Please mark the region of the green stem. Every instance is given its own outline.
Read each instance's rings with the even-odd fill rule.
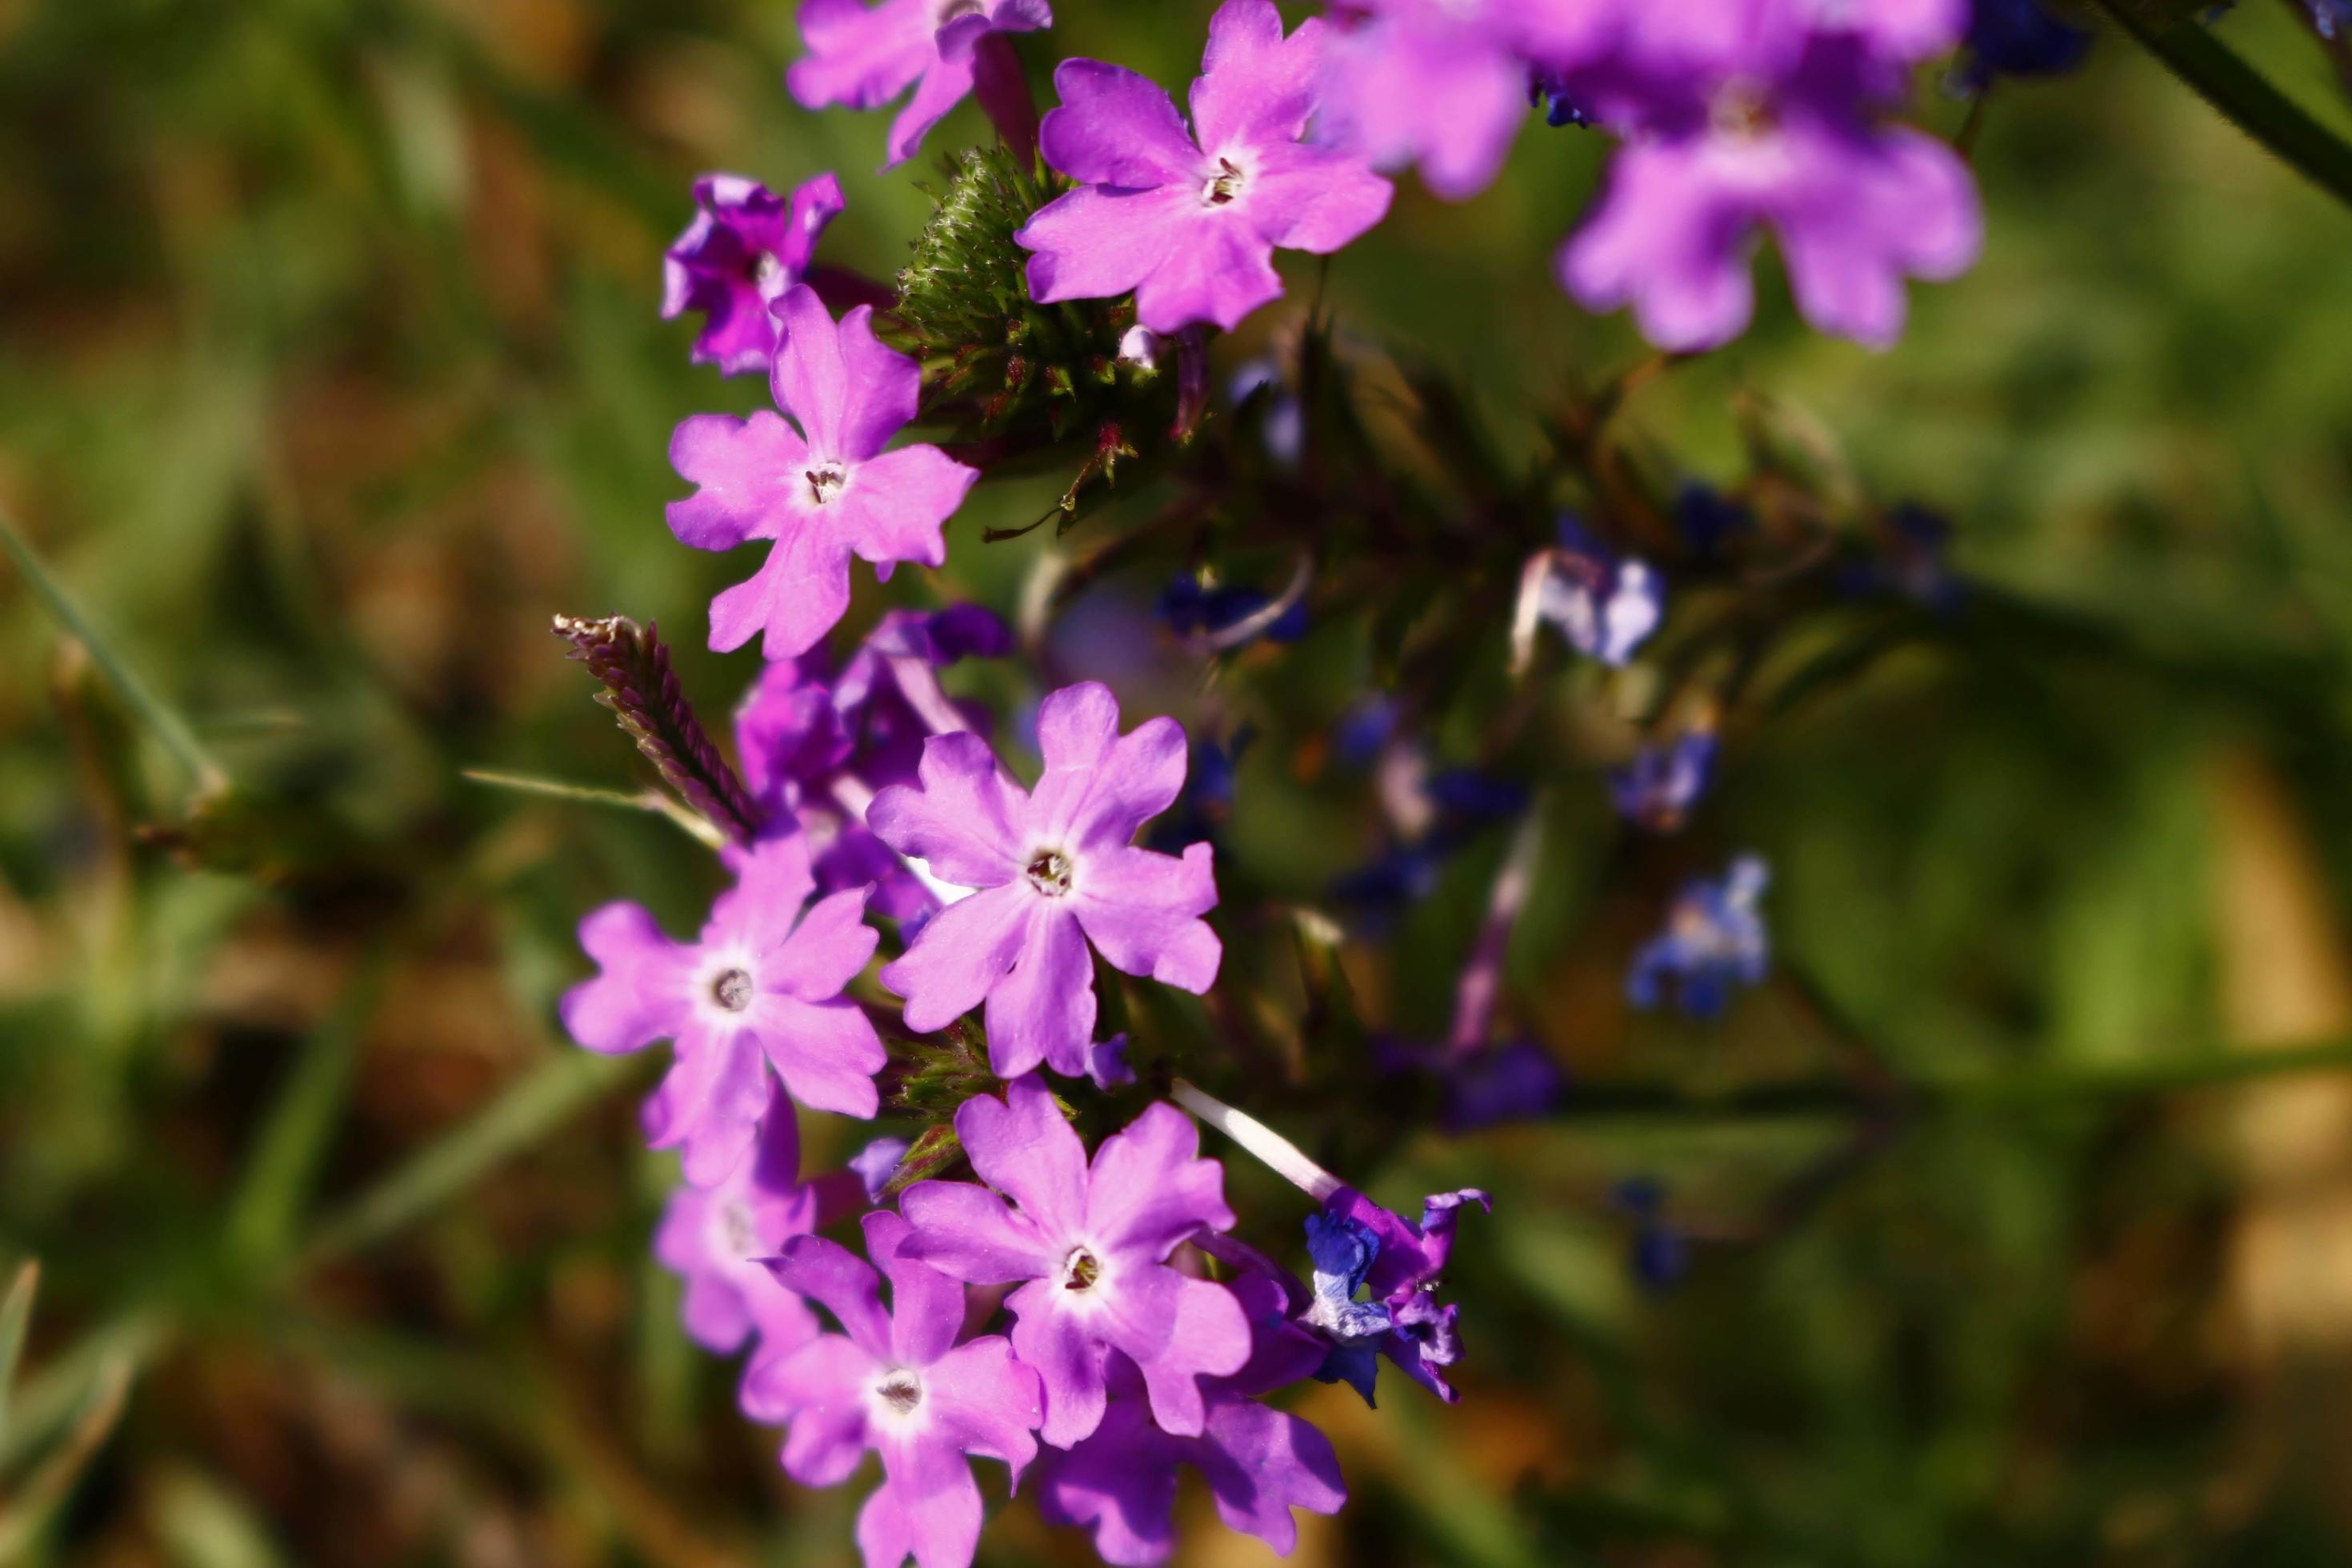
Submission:
[[[2352,147],[2290,100],[2196,21],[2155,24],[2137,16],[2128,0],[2096,0],[2097,6],[2178,77],[2256,142],[2339,200],[2352,205]]]
[[[80,643],[126,702],[192,773],[199,795],[215,795],[226,789],[229,776],[207,752],[182,715],[155,692],[129,663],[122,659],[77,602],[68,594],[5,515],[0,515],[0,546],[14,559],[25,580],[51,614]]]
[[[574,784],[547,777],[483,769],[463,769],[459,775],[467,781],[495,788],[573,803],[662,815],[710,848],[721,847],[727,840],[708,822],[665,794],[651,789],[634,793]]]

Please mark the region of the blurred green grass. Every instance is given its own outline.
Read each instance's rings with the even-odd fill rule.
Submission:
[[[735,566],[677,547],[660,523],[671,423],[759,396],[686,365],[684,331],[654,320],[658,258],[694,173],[723,166],[782,184],[835,168],[851,197],[827,253],[887,274],[927,208],[914,172],[877,179],[881,117],[799,112],[779,87],[795,42],[783,5],[16,0],[0,17],[0,502],[229,772],[301,815],[319,856],[289,889],[183,868],[129,832],[181,816],[186,780],[59,640],[16,574],[1,578],[0,1252],[44,1260],[28,1368],[61,1420],[93,1344],[138,1352],[139,1393],[42,1550],[54,1561],[143,1563],[845,1561],[853,1496],[793,1489],[731,1409],[726,1370],[687,1351],[644,1240],[668,1173],[636,1149],[628,1095],[553,1037],[579,911],[624,890],[683,927],[710,891],[708,860],[663,822],[515,802],[462,784],[459,768],[509,765],[626,787],[632,761],[542,628],[550,613],[625,611],[671,629],[689,689],[720,712],[751,667],[699,649],[702,604]],[[1715,844],[1774,854],[1776,940],[1897,1071],[2126,1067],[2248,1042],[2352,1031],[2337,910],[2352,870],[2352,763],[2341,691],[2352,613],[2352,222],[2112,37],[2077,79],[2000,91],[1978,149],[1991,242],[1969,278],[1916,294],[1912,331],[1888,357],[1809,336],[1777,297],[1737,348],[1652,384],[1633,417],[1695,474],[1733,476],[1742,390],[1804,410],[1876,489],[1949,511],[1964,571],[2034,610],[2013,647],[1916,650],[1733,752]],[[2325,1267],[2352,1247],[2327,1206],[2352,1181],[2294,1119],[2350,1132],[2335,1085],[2312,1081],[2211,1098],[1979,1106],[1924,1117],[1759,1242],[1771,1197],[1852,1137],[1836,1113],[1601,1115],[1396,1152],[1380,1196],[1478,1183],[1499,1201],[1460,1259],[1472,1394],[1460,1407],[1314,1405],[1341,1441],[1358,1501],[1304,1547],[1308,1562],[1961,1563],[2341,1562],[2352,1308]],[[1529,447],[1538,398],[1642,357],[1625,323],[1579,315],[1549,270],[1600,162],[1592,138],[1531,127],[1500,185],[1459,207],[1413,191],[1327,279],[1341,330],[1415,351],[1463,376],[1507,443]],[[1565,788],[1512,979],[1577,1070],[1723,1089],[1814,1071],[1815,1030],[1777,993],[1721,1034],[1626,1019],[1614,974],[1652,907],[1620,885],[1592,805]],[[1245,764],[1235,851],[1270,884],[1307,889],[1361,849],[1361,817],[1260,753]],[[1494,858],[1457,862],[1369,997],[1404,1032],[1432,1031]],[[1206,5],[1067,5],[1052,47],[1188,77]],[[1702,1266],[1662,1301],[1628,1285],[1606,1190],[1633,1171],[1664,1173]],[[1010,605],[1044,539],[980,548],[980,526],[1029,521],[1053,481],[978,494],[931,593]],[[2352,119],[2281,6],[2231,19],[2230,40],[2338,129]],[[1070,1556],[1021,1509],[989,1538],[992,1562]],[[2252,1241],[2285,1224],[2320,1256],[2282,1284]],[[1300,648],[1336,702],[1360,658],[1339,637]],[[1241,1206],[1282,1213],[1282,1196],[1237,1167]],[[2249,850],[2249,824],[2278,821],[2284,851]],[[982,134],[968,106],[936,142]]]

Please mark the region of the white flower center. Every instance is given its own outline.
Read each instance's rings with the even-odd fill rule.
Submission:
[[[754,984],[751,975],[742,969],[730,967],[719,974],[711,984],[711,995],[720,1007],[731,1013],[740,1013],[748,1010],[754,996]]]
[[[1240,195],[1245,183],[1245,173],[1228,158],[1221,157],[1217,160],[1217,170],[1204,183],[1202,194],[1202,205],[1212,206],[1221,206],[1230,204]]]
[[[874,1387],[873,1393],[877,1401],[889,1411],[900,1416],[911,1415],[922,1403],[924,1392],[921,1380],[915,1371],[906,1368],[892,1368]]]
[[[718,1227],[724,1255],[731,1260],[748,1259],[755,1256],[761,1248],[753,1219],[747,1205],[738,1197],[722,1200],[718,1205]]]
[[[1765,84],[1748,78],[1733,78],[1718,89],[1709,103],[1710,129],[1717,135],[1744,142],[1762,140],[1777,127],[1770,93]]]
[[[1068,894],[1072,885],[1072,865],[1069,858],[1059,849],[1043,848],[1034,852],[1025,868],[1025,873],[1032,887],[1045,897],[1058,899]]]
[[[786,279],[785,268],[780,258],[772,252],[763,250],[757,255],[752,275],[755,287],[763,299],[782,293]]]
[[[1100,1279],[1103,1267],[1096,1255],[1084,1245],[1073,1248],[1064,1259],[1057,1276],[1064,1289],[1070,1291],[1082,1293],[1091,1290]]]
[[[803,476],[809,488],[814,504],[824,505],[837,495],[845,484],[847,474],[845,466],[838,462],[827,461],[808,468]]]

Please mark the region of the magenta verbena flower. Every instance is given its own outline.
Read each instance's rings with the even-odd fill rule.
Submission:
[[[1155,1564],[1169,1558],[1175,1543],[1174,1512],[1179,1467],[1189,1465],[1200,1471],[1220,1516],[1229,1528],[1257,1537],[1286,1556],[1297,1543],[1292,1509],[1335,1514],[1347,1500],[1336,1457],[1327,1437],[1303,1419],[1223,1388],[1210,1394],[1201,1432],[1192,1436],[1171,1434],[1152,1422],[1141,1375],[1126,1357],[1112,1357],[1111,1400],[1097,1430],[1066,1453],[1049,1452],[1041,1465],[1037,1494],[1041,1511],[1049,1521],[1089,1528],[1097,1555],[1112,1564]]]
[[[633,1051],[661,1038],[674,1041],[674,1063],[646,1109],[647,1135],[656,1148],[680,1148],[688,1181],[713,1187],[740,1165],[776,1097],[771,1070],[799,1103],[861,1118],[873,1117],[879,1103],[872,1078],[886,1063],[881,1041],[865,1014],[841,992],[872,955],[878,935],[863,922],[864,889],[835,893],[802,910],[814,886],[804,837],[795,834],[721,853],[737,883],[717,900],[697,942],[670,941],[644,907],[621,901],[595,910],[581,923],[580,941],[603,973],[570,989],[560,1006],[566,1029],[585,1048],[606,1053]]]
[[[1423,183],[1439,196],[1458,201],[1475,194],[1492,180],[1529,111],[1530,71],[1564,72],[1596,58],[1612,35],[1619,0],[1355,0],[1335,12],[1317,130],[1318,141],[1351,147],[1381,169],[1418,163]]]
[[[820,234],[845,205],[838,183],[830,172],[803,183],[785,199],[748,177],[721,174],[707,175],[694,183],[695,217],[666,254],[662,319],[673,319],[688,310],[703,313],[706,322],[692,349],[693,362],[714,363],[729,375],[765,370],[772,359],[779,331],[770,306],[805,274]]]
[[[946,559],[941,525],[957,509],[979,474],[929,444],[882,449],[916,412],[920,372],[915,361],[879,343],[871,329],[871,307],[856,306],[836,323],[805,284],[787,289],[773,308],[784,334],[772,363],[772,390],[778,407],[793,421],[762,410],[745,419],[719,415],[693,416],[677,426],[669,448],[674,468],[698,490],[666,509],[668,525],[681,542],[698,549],[725,550],[751,540],[772,541],[767,561],[753,578],[719,595],[711,604],[710,647],[728,651],[763,633],[764,655],[773,660],[803,653],[837,623],[848,604],[850,557],[865,558],[885,580],[898,562],[939,565]]]
[[[710,1189],[683,1184],[671,1194],[653,1240],[656,1259],[684,1280],[681,1319],[689,1339],[715,1353],[730,1354],[754,1342],[753,1367],[797,1349],[819,1332],[818,1321],[800,1297],[779,1283],[761,1261],[781,1252],[792,1237],[819,1229],[862,1205],[863,1188],[855,1172],[835,1172],[804,1184],[798,1179],[799,1146],[791,1105],[777,1101],[762,1121],[751,1154]]]
[[[797,19],[809,53],[788,68],[787,86],[797,101],[810,110],[842,103],[863,110],[887,104],[913,85],[915,92],[890,126],[886,172],[914,155],[926,133],[974,88],[974,55],[984,35],[1037,30],[1053,23],[1047,0],[887,0],[870,7],[861,0],[804,0]]]
[[[1202,994],[1215,981],[1223,950],[1202,915],[1217,902],[1210,844],[1193,843],[1178,858],[1133,846],[1140,826],[1175,802],[1187,772],[1182,728],[1163,716],[1119,735],[1118,702],[1106,687],[1090,681],[1053,692],[1040,707],[1037,731],[1045,766],[1034,792],[1025,793],[1004,774],[986,741],[969,733],[937,735],[926,742],[916,784],[881,790],[866,814],[872,831],[900,854],[922,859],[942,883],[980,889],[932,916],[904,955],[881,971],[882,984],[906,1000],[905,1023],[917,1033],[938,1030],[984,1000],[991,1063],[1000,1077],[1015,1078],[1044,1062],[1069,1077],[1087,1075],[1097,1008],[1089,942],[1117,969]]]
[[[757,1370],[745,1384],[746,1402],[757,1419],[787,1423],[782,1468],[803,1484],[825,1488],[847,1480],[869,1448],[879,1453],[884,1479],[860,1511],[856,1532],[866,1568],[897,1568],[911,1554],[922,1568],[965,1568],[973,1557],[982,1524],[982,1500],[966,1456],[1003,1460],[1015,1483],[1038,1449],[1033,1433],[1041,1418],[1038,1374],[1016,1360],[1003,1335],[959,1342],[967,1309],[963,1286],[906,1253],[908,1226],[898,1215],[877,1210],[863,1222],[869,1263],[822,1237],[794,1237],[771,1267],[779,1281],[823,1306],[842,1327]],[[886,1312],[878,1289],[887,1275],[892,1300]]]
[[[1162,1102],[1101,1143],[1092,1162],[1041,1080],[1032,1076],[1013,1082],[1004,1101],[975,1097],[958,1110],[955,1129],[974,1170],[988,1185],[927,1181],[907,1190],[900,1205],[914,1231],[909,1251],[968,1283],[1021,1283],[1006,1301],[1016,1319],[1011,1341],[1021,1360],[1039,1372],[1045,1391],[1044,1440],[1065,1448],[1097,1429],[1107,1407],[1106,1351],[1120,1352],[1139,1366],[1154,1421],[1168,1432],[1198,1437],[1207,1415],[1201,1379],[1239,1373],[1250,1358],[1254,1338],[1243,1306],[1224,1287],[1179,1273],[1166,1259],[1197,1231],[1228,1229],[1234,1217],[1223,1201],[1222,1165],[1198,1156],[1197,1132],[1189,1117]]]
[[[1607,62],[1570,79],[1579,101],[1628,141],[1612,163],[1598,206],[1560,253],[1560,279],[1571,294],[1594,310],[1631,305],[1643,331],[1660,347],[1690,352],[1721,345],[1745,330],[1754,308],[1749,248],[1759,229],[1777,237],[1799,310],[1816,329],[1883,349],[1899,338],[1906,313],[1905,279],[1951,279],[1973,263],[1981,243],[1981,216],[1967,164],[1944,142],[1885,118],[1902,92],[1907,63],[1958,38],[1952,8],[1941,0],[1684,0],[1673,6],[1627,6],[1619,47]]]
[[[735,714],[735,735],[745,784],[756,800],[772,814],[793,813],[811,840],[814,868],[821,891],[873,884],[872,911],[903,922],[918,921],[938,907],[937,898],[865,826],[864,808],[875,789],[913,778],[931,724],[905,692],[908,659],[923,673],[968,657],[1000,657],[1012,651],[1011,633],[997,616],[978,605],[963,605],[936,612],[894,611],[886,614],[837,671],[823,648],[767,664]],[[985,734],[990,723],[986,710],[976,704],[952,703],[950,717],[962,727]],[[921,697],[929,704],[937,690],[926,673]]]
[[[1066,59],[1055,73],[1061,104],[1042,121],[1041,147],[1048,163],[1081,184],[1040,210],[1015,238],[1034,253],[1027,271],[1034,298],[1043,302],[1135,293],[1139,321],[1160,333],[1206,321],[1229,329],[1284,290],[1270,258],[1276,247],[1328,254],[1356,239],[1385,215],[1393,189],[1350,150],[1301,142],[1316,106],[1326,27],[1310,18],[1286,39],[1273,0],[1226,0],[1213,17],[1202,74],[1192,87],[1192,132],[1167,91],[1130,70],[1088,59]]]

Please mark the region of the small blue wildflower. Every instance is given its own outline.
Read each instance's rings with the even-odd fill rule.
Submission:
[[[1394,1327],[1394,1316],[1384,1302],[1355,1300],[1380,1252],[1380,1237],[1367,1226],[1318,1211],[1306,1221],[1307,1247],[1312,1266],[1312,1302],[1302,1321],[1331,1342],[1331,1348],[1314,1375],[1320,1381],[1344,1383],[1357,1390],[1370,1406],[1373,1402],[1378,1365],[1378,1342]]]
[[[1440,1068],[1446,1076],[1444,1121],[1449,1131],[1463,1132],[1548,1116],[1559,1107],[1568,1092],[1568,1077],[1552,1053],[1537,1041],[1522,1038],[1488,1046]]]
[[[1587,110],[1575,100],[1569,89],[1563,72],[1541,67],[1532,67],[1529,71],[1528,90],[1530,106],[1543,108],[1547,123],[1555,128],[1568,126],[1585,127],[1592,123]]]
[[[1157,613],[1181,637],[1210,637],[1230,630],[1274,604],[1272,596],[1258,590],[1236,585],[1208,586],[1192,571],[1180,572],[1161,592]],[[1276,643],[1294,643],[1308,630],[1304,599],[1288,604],[1277,617],[1254,635]]]
[[[1517,816],[1527,809],[1530,795],[1524,785],[1465,767],[1433,774],[1423,786],[1425,796],[1440,814],[1440,833],[1454,833]]]
[[[1696,728],[1685,731],[1668,745],[1643,748],[1627,766],[1610,772],[1610,788],[1617,812],[1635,826],[1659,834],[1678,831],[1710,784],[1718,744],[1711,730]]]
[[[1562,516],[1559,525],[1559,543],[1538,584],[1534,607],[1536,616],[1556,626],[1574,649],[1613,667],[1623,667],[1657,626],[1664,613],[1664,581],[1654,570],[1636,557],[1621,557],[1587,531],[1573,517]]]
[[[1733,985],[1759,984],[1767,970],[1769,945],[1759,902],[1769,880],[1769,868],[1759,857],[1745,854],[1735,860],[1720,881],[1699,879],[1687,883],[1674,903],[1664,931],[1636,952],[1627,975],[1626,994],[1634,1005],[1647,1010],[1661,1005],[1668,975],[1676,981],[1676,1001],[1682,1011],[1695,1017],[1715,1017],[1725,1010]]]
[[[1357,768],[1369,767],[1395,735],[1402,715],[1400,705],[1386,694],[1373,693],[1360,699],[1334,725],[1329,737],[1333,756],[1343,764]]]
[[[1334,900],[1376,920],[1400,913],[1403,907],[1426,898],[1435,889],[1444,857],[1433,847],[1417,845],[1391,849],[1362,867],[1336,878],[1330,887]]]
[[[1717,556],[1730,539],[1753,528],[1754,517],[1748,508],[1730,500],[1711,486],[1696,480],[1685,482],[1676,495],[1674,507],[1676,526],[1692,553],[1705,560]]]
[[[1663,1183],[1652,1176],[1634,1176],[1617,1183],[1611,1194],[1612,1205],[1628,1215],[1633,1223],[1628,1240],[1628,1268],[1638,1284],[1653,1293],[1664,1293],[1680,1282],[1689,1268],[1688,1238],[1664,1218],[1666,1193]]]
[[[1913,501],[1896,505],[1885,514],[1878,531],[1879,553],[1875,559],[1849,570],[1842,582],[1846,591],[1858,596],[1879,593],[1895,594],[1932,611],[1948,611],[1959,602],[1962,590],[1948,562],[1952,526],[1948,518]]]
[[[1976,0],[1966,41],[1967,56],[1957,84],[1965,92],[1980,92],[1998,76],[2032,77],[2064,74],[2077,68],[2088,50],[2093,35],[2053,14],[2042,0]]]
[[[2304,0],[2305,6],[2311,16],[2315,26],[2324,38],[2333,40],[2352,35],[2352,0]]]

